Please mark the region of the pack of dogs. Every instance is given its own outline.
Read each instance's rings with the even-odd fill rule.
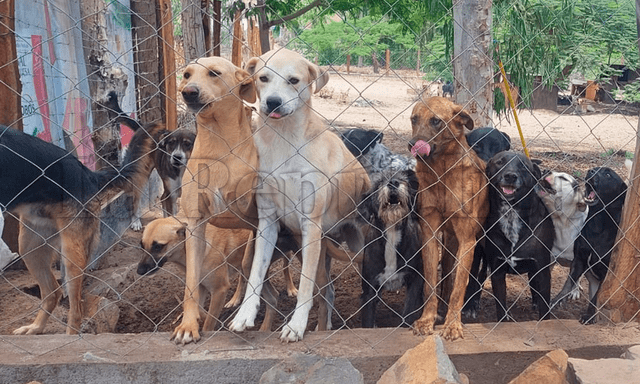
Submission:
[[[146,224],[140,246],[147,252],[137,265],[138,275],[151,275],[167,262],[176,263],[186,276],[182,318],[171,337],[178,344],[199,341],[201,332],[225,326],[236,333],[254,327],[261,301],[268,307],[260,331],[270,331],[277,312],[279,294],[266,276],[275,260],[297,258],[301,264],[299,284],[296,288],[289,267],[282,268],[289,296],[297,296],[297,306],[280,330],[280,340],[291,343],[304,338],[315,297],[318,304],[318,330],[330,329],[335,294],[331,272],[332,259],[355,264],[362,273],[361,327],[374,328],[382,291],[405,291],[400,323],[418,334],[434,334],[436,321],[444,321],[440,333],[449,341],[464,337],[462,315],[476,317],[485,281],[490,278],[498,321],[510,320],[506,274],[527,275],[533,304],[541,320],[550,318],[554,307],[580,295],[579,280],[584,274],[589,282],[589,304],[580,322],[595,322],[598,291],[605,276],[621,218],[627,185],[610,167],[589,169],[583,186],[569,174],[543,170],[539,162],[511,149],[510,136],[492,127],[476,127],[469,113],[446,97],[419,99],[411,113],[412,136],[408,142],[409,157],[384,146],[382,131],[354,128],[335,134],[312,108],[312,96],[328,84],[329,74],[294,51],[279,49],[248,60],[243,70],[222,57],[199,58],[187,66],[178,89],[189,111],[196,115],[197,134],[183,129],[167,129],[161,124],[144,125],[121,111],[115,92],[109,94],[103,104],[113,121],[128,126],[135,132],[121,165],[92,172],[69,151],[7,127],[0,127],[0,209],[20,221],[19,254],[40,287],[42,306],[32,324],[16,328],[15,334],[42,334],[49,316],[64,294],[50,267],[54,258],[60,257],[70,304],[67,334],[78,334],[82,317],[82,278],[89,257],[98,240],[100,207],[119,193],[130,193],[136,202],[153,168],[163,181],[162,207],[164,216]],[[571,268],[562,290],[551,300],[551,270],[555,263]],[[0,241],[0,269],[18,258]],[[223,308],[238,307],[228,324],[219,319]],[[232,298],[224,303],[234,275],[241,276]],[[136,203],[131,228],[142,229]],[[246,103],[258,103],[255,119]],[[209,308],[204,310],[205,296],[210,295]]]

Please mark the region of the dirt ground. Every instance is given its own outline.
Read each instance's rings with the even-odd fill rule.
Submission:
[[[569,173],[581,178],[592,166],[608,166],[625,175],[625,151],[634,151],[638,112],[631,107],[615,110],[610,106],[595,104],[595,112],[577,113],[574,106],[557,112],[538,110],[521,110],[519,116],[526,142],[533,157],[541,159],[543,167]],[[143,254],[139,246],[141,234],[129,230],[105,257],[102,269],[88,273],[85,285],[89,289],[101,287],[102,295],[117,302],[120,312],[116,333],[131,333],[172,330],[181,311],[181,304],[184,291],[183,276],[174,265],[168,264],[154,275],[143,277],[136,275],[136,264]],[[409,118],[416,94],[414,90],[422,87],[423,82],[411,71],[399,72],[402,77],[367,74],[333,74],[329,83],[314,99],[313,107],[337,129],[352,127],[373,128],[385,132],[384,143],[396,151],[407,154],[407,142],[411,134]],[[36,282],[25,270],[8,270],[0,279],[0,334],[9,334],[16,328],[32,321],[39,304]],[[359,273],[354,267],[335,261],[331,272],[335,281],[337,313],[332,316],[333,328],[354,328],[360,325],[360,304],[361,282]],[[537,319],[536,313],[532,308],[526,278],[522,276],[509,276],[507,284],[512,317],[517,321]],[[382,304],[378,305],[377,320],[379,327],[396,327],[401,323],[398,314],[402,308],[403,293],[384,292]],[[280,292],[278,309],[281,314],[276,320],[274,330],[278,328],[295,307],[295,299],[287,296],[281,270],[283,265],[279,262],[269,271],[275,286]],[[481,311],[477,319],[462,318],[464,322],[495,322],[495,306],[487,283],[480,306]],[[577,319],[586,306],[585,296],[553,311],[553,317],[561,319]],[[55,310],[46,328],[45,333],[64,333],[67,308],[63,305]],[[496,119],[495,126],[507,132],[511,136],[514,149],[522,149],[514,123]],[[569,271],[557,265],[553,270],[552,296],[559,292]],[[309,329],[315,329],[317,314],[314,306],[309,323]],[[295,260],[292,265],[297,284],[300,265]],[[228,319],[235,309],[223,311],[222,319]],[[261,321],[265,310],[261,310],[257,324]],[[471,382],[486,382],[479,378]],[[362,97],[369,102],[357,101]]]

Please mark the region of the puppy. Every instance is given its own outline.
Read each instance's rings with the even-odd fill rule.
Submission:
[[[547,208],[551,214],[555,231],[555,238],[552,250],[552,261],[567,267],[570,266],[574,256],[574,243],[579,235],[581,230],[588,215],[589,208],[585,202],[584,191],[573,177],[569,174],[558,172],[552,172],[544,177],[545,181],[551,186],[551,190],[540,188],[537,189],[538,194],[542,199]]]
[[[159,149],[156,153],[155,160],[155,165],[159,175],[163,183],[164,190],[161,199],[164,210],[164,217],[178,214],[178,208],[177,201],[182,193],[182,178],[186,169],[187,163],[191,155],[196,136],[193,132],[183,129],[179,129],[172,131],[167,131],[160,137],[159,144]]]
[[[502,151],[510,150],[511,146],[510,145],[511,139],[507,134],[491,127],[484,127],[482,128],[477,128],[466,134],[466,139],[469,146],[483,161],[487,162],[496,154]]]
[[[38,334],[43,332],[48,318],[62,296],[62,291],[51,269],[52,260],[56,251],[60,254],[66,277],[66,287],[69,297],[69,310],[66,334],[78,334],[82,318],[82,280],[87,261],[99,240],[100,214],[102,204],[121,191],[136,195],[148,179],[153,163],[152,158],[156,145],[152,138],[157,131],[163,129],[163,125],[152,125],[138,131],[132,139],[130,149],[121,168],[111,167],[94,172],[88,169],[70,153],[52,144],[8,127],[0,126],[0,204],[20,220],[19,252],[31,274],[36,278],[41,292],[42,305],[32,324],[15,329],[14,334]]]
[[[375,310],[381,288],[391,291],[398,291],[404,284],[407,288],[402,316],[404,324],[409,325],[417,319],[423,300],[424,281],[422,274],[422,262],[419,252],[422,245],[422,240],[417,207],[418,180],[413,170],[396,171],[390,170],[371,176],[372,188],[365,195],[358,209],[365,221],[370,227],[365,238],[365,245],[362,267],[362,328],[372,328],[375,324]]]
[[[163,192],[161,199],[164,210],[164,217],[177,214],[178,210],[177,201],[181,194],[182,178],[195,141],[195,133],[187,130],[178,129],[173,131],[163,130],[158,132],[153,138],[158,144],[158,149],[154,156],[154,166],[163,183]],[[102,105],[107,111],[110,119],[127,126],[135,132],[143,126],[138,121],[131,118],[122,111],[115,91],[110,91]],[[143,215],[138,198],[134,203],[134,217],[130,227],[137,232],[143,228],[139,218]]]
[[[199,300],[199,308],[203,308],[207,290],[211,296],[208,312],[203,325],[203,331],[211,331],[219,320],[225,298],[230,286],[229,276],[235,270],[247,277],[249,271],[244,268],[251,263],[244,263],[243,258],[248,244],[252,245],[253,234],[252,230],[238,229],[223,229],[207,224],[206,237],[207,245],[201,271],[203,278],[198,287],[200,291]],[[186,233],[186,225],[174,217],[153,220],[147,225],[142,236],[141,245],[147,253],[138,264],[137,272],[140,276],[154,273],[167,262],[176,263],[184,271],[186,267],[186,253],[185,249]],[[265,318],[260,331],[270,331],[278,300],[277,292],[267,280],[263,296],[267,303]]]
[[[414,332],[420,334],[432,334],[437,314],[438,300],[435,289],[438,284],[438,269],[439,255],[442,254],[442,277],[451,275],[452,283],[444,295],[449,305],[442,334],[445,339],[454,340],[463,336],[461,311],[477,238],[488,213],[488,193],[485,164],[469,147],[465,138],[465,128],[472,130],[474,125],[471,116],[459,106],[443,97],[433,97],[418,102],[414,107],[411,116],[413,136],[409,144],[410,151],[418,160],[416,171],[420,186],[419,194],[421,225],[423,236],[422,260],[426,282],[424,287],[426,302],[421,318],[414,323]],[[445,249],[440,252],[438,232],[442,232]]]
[[[4,241],[0,237],[0,272],[8,265],[14,260],[20,256],[16,253],[12,252]],[[4,217],[0,208],[0,236],[2,235],[4,227]]]
[[[257,183],[258,155],[254,142],[250,122],[250,115],[245,108],[244,101],[252,103],[256,100],[254,81],[247,72],[237,67],[227,60],[219,57],[205,57],[191,62],[185,69],[179,90],[189,110],[196,114],[197,133],[192,152],[182,182],[183,197],[181,207],[185,214],[187,227],[186,250],[186,281],[183,320],[173,333],[172,340],[182,344],[199,340],[199,290],[206,247],[206,222],[221,228],[238,228],[254,230],[258,222],[255,200],[254,187]],[[259,294],[255,297],[259,304]]]
[[[367,172],[369,176],[390,169],[398,171],[409,169],[415,170],[416,160],[400,154],[392,152],[389,148],[382,144],[383,133],[375,130],[370,130],[355,128],[344,132],[341,137],[347,148],[356,157]]]
[[[538,309],[539,319],[548,319],[551,285],[551,252],[555,234],[552,220],[544,203],[535,191],[541,178],[541,172],[538,166],[522,154],[510,151],[504,151],[493,157],[487,165],[486,172],[491,186],[489,194],[490,210],[485,227],[486,235],[484,253],[491,272],[491,283],[496,302],[497,322],[508,319],[506,299],[506,283],[505,278],[507,273],[528,273],[534,306]]]
[[[585,183],[585,202],[589,206],[588,215],[577,239],[574,244],[574,256],[571,266],[569,275],[561,291],[554,299],[552,305],[554,306],[568,297],[577,289],[577,284],[584,273],[589,281],[589,305],[586,312],[580,317],[580,322],[585,323],[595,322],[597,295],[601,284],[607,273],[612,249],[615,243],[627,189],[627,185],[615,171],[606,167],[597,167],[588,170]]]
[[[283,328],[280,339],[286,342],[302,340],[307,325],[318,267],[330,265],[325,261],[327,242],[326,235],[333,235],[346,240],[351,250],[360,250],[363,245],[363,236],[355,225],[356,207],[363,193],[369,189],[369,179],[364,169],[347,149],[338,136],[330,132],[312,108],[311,101],[312,87],[317,92],[328,82],[329,75],[297,53],[284,49],[278,49],[248,60],[246,70],[255,77],[259,99],[259,123],[253,136],[259,155],[259,171],[263,177],[256,193],[256,201],[259,214],[258,235],[256,239],[256,250],[248,283],[249,289],[237,314],[230,325],[231,330],[238,332],[253,326],[259,303],[259,295],[280,229],[285,227],[301,239],[302,268],[296,308],[290,320]]]

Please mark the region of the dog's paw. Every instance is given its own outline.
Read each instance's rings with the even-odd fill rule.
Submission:
[[[462,316],[466,317],[467,318],[477,319],[478,315],[476,308],[466,308],[462,310]]]
[[[189,321],[184,318],[182,322],[179,326],[175,328],[171,338],[176,344],[181,344],[183,345],[200,340],[199,325],[197,321]]]
[[[224,306],[224,308],[232,308],[237,306],[241,304],[242,299],[241,299],[240,295],[234,295]]]
[[[35,324],[29,324],[31,325],[23,326],[13,331],[14,336],[15,335],[33,335],[42,333],[44,327],[40,327]]]
[[[430,335],[434,333],[434,321],[432,321],[426,320],[421,318],[421,319],[416,320],[413,325],[413,333],[416,335]]]
[[[290,322],[285,325],[281,333],[280,340],[285,343],[292,342],[296,342],[302,340],[303,338],[305,327],[301,328],[297,325]]]
[[[457,339],[464,338],[464,333],[462,323],[459,321],[453,321],[445,324],[441,332],[441,336],[446,340],[452,341]]]
[[[293,285],[287,287],[287,295],[290,297],[297,297],[298,293],[298,289]]]
[[[134,218],[130,226],[131,228],[131,229],[137,232],[141,231],[143,226],[139,218]]]
[[[578,284],[568,295],[567,298],[570,300],[574,300],[574,301],[579,299],[581,292],[581,288]]]
[[[243,332],[245,329],[254,327],[254,323],[257,312],[257,308],[252,305],[250,309],[247,309],[246,303],[240,307],[237,314],[229,325],[229,329],[234,332]]]
[[[597,322],[597,318],[596,314],[592,314],[586,313],[582,315],[579,320],[580,323],[585,325],[594,324]]]

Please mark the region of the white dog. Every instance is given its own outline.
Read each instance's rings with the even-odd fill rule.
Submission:
[[[302,253],[302,268],[296,308],[290,320],[282,329],[281,340],[287,342],[301,340],[306,329],[313,296],[318,265],[324,261],[327,246],[324,236],[330,234],[342,234],[352,250],[360,250],[363,245],[363,236],[354,224],[356,209],[362,195],[369,187],[369,179],[361,165],[347,149],[339,137],[330,131],[311,108],[312,84],[317,92],[328,82],[328,74],[295,52],[280,48],[249,60],[245,68],[255,79],[259,102],[259,120],[254,137],[259,156],[259,170],[261,182],[256,193],[259,220],[256,248],[246,293],[243,302],[230,326],[230,330],[238,332],[253,326],[260,302],[260,294],[280,228],[284,226],[300,238]]]
[[[19,257],[18,253],[13,253],[9,248],[5,242],[0,238],[0,272],[15,259]],[[0,235],[2,235],[4,227],[4,218],[0,210]]]
[[[547,207],[551,215],[555,230],[555,238],[552,251],[553,260],[564,266],[570,266],[574,256],[573,250],[575,241],[580,233],[588,214],[588,207],[584,200],[584,191],[573,177],[566,173],[552,172],[544,178],[550,185],[554,189],[555,193],[550,193],[541,188],[538,193]]]

